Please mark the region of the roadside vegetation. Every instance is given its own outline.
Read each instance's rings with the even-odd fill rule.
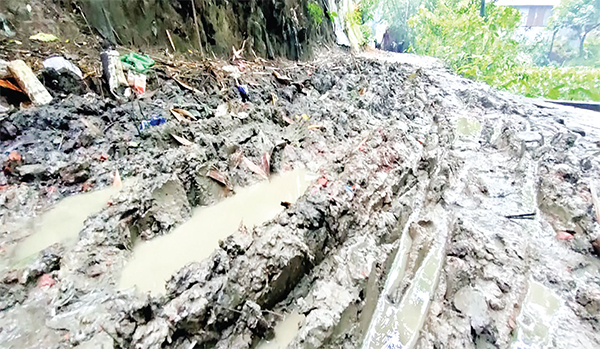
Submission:
[[[402,44],[406,51],[441,58],[460,75],[495,86],[501,89],[531,97],[571,100],[600,101],[600,0],[564,0],[556,7],[543,32],[535,38],[526,38],[518,34],[522,19],[519,11],[510,7],[497,6],[492,2],[482,5],[481,0],[361,0],[356,8],[357,14],[354,18],[364,27],[376,14],[389,24],[388,35]],[[365,29],[365,42],[369,42],[373,33]]]

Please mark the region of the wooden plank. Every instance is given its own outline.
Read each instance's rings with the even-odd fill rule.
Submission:
[[[16,60],[9,63],[8,68],[20,87],[34,104],[38,106],[48,104],[52,101],[52,97],[41,82],[37,78],[33,72],[25,62],[21,60]]]

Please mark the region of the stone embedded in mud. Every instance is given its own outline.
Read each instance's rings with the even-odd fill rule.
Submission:
[[[473,329],[478,332],[484,329],[492,320],[489,313],[487,303],[484,295],[479,290],[475,289],[470,286],[466,286],[459,290],[454,296],[453,304],[457,309],[470,318],[470,322]]]
[[[38,179],[43,179],[48,177],[48,173],[46,165],[41,164],[29,164],[27,165],[22,165],[16,169],[17,173],[18,173],[22,181],[32,181]]]
[[[592,246],[594,251],[596,254],[596,255],[600,257],[600,237],[598,237],[592,242]]]

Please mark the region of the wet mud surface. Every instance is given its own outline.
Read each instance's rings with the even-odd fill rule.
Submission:
[[[255,61],[243,70],[215,60],[210,69],[221,73],[220,79],[204,79],[206,67],[198,69],[193,91],[159,74],[146,95],[121,104],[94,94],[72,95],[51,105],[14,112],[1,119],[0,230],[0,348],[378,348],[596,348],[600,346],[600,246],[600,227],[593,193],[600,184],[600,119],[595,113],[551,106],[500,92],[456,76],[429,61],[386,54],[370,54],[353,58],[346,53],[326,53],[307,63]],[[250,88],[250,101],[243,104],[236,90],[235,77]],[[139,130],[140,123],[153,117],[165,117],[165,124]],[[187,109],[196,120],[178,120],[169,109]],[[124,184],[113,188],[117,170]],[[193,144],[184,146],[173,135],[185,138]],[[139,256],[144,246],[153,246],[144,258]],[[291,80],[275,78],[274,69]],[[171,263],[187,253],[190,259]]]

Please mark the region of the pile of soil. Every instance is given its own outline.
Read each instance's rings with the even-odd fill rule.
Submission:
[[[592,186],[599,184],[599,127],[593,113],[552,106],[500,92],[452,74],[438,63],[407,55],[372,53],[356,56],[328,50],[309,62],[245,60],[159,65],[149,75],[149,91],[122,104],[94,93],[57,98],[52,105],[14,111],[0,120],[3,173],[0,177],[0,255],[7,263],[0,276],[0,342],[7,348],[105,347],[110,348],[250,348],[273,335],[273,327],[294,310],[304,317],[287,348],[359,348],[372,333],[380,303],[401,304],[430,250],[441,249],[439,277],[428,296],[423,328],[416,330],[416,348],[510,347],[518,344],[526,325],[520,314],[532,282],[538,282],[560,299],[560,305],[533,346],[594,348],[600,346],[600,264],[592,243],[600,236]],[[208,259],[188,264],[167,281],[165,295],[118,289],[119,278],[136,244],[167,234],[191,217],[193,207],[213,205],[241,188],[266,180],[258,167],[271,176],[302,167],[319,177],[295,203],[288,205],[276,218],[256,227],[243,226],[223,241]],[[30,231],[27,223],[62,198],[82,192],[112,186],[116,171],[127,185],[103,210],[88,217],[74,245],[58,243],[23,261],[11,260],[14,250]],[[404,233],[411,235],[403,275],[388,274]],[[380,334],[389,347],[400,347],[407,342],[394,331]],[[186,110],[193,116],[185,122],[171,112],[172,107]],[[141,121],[164,117],[165,123],[140,129]],[[242,102],[237,84],[247,85],[249,102]],[[384,286],[387,279],[396,280],[388,292]]]

